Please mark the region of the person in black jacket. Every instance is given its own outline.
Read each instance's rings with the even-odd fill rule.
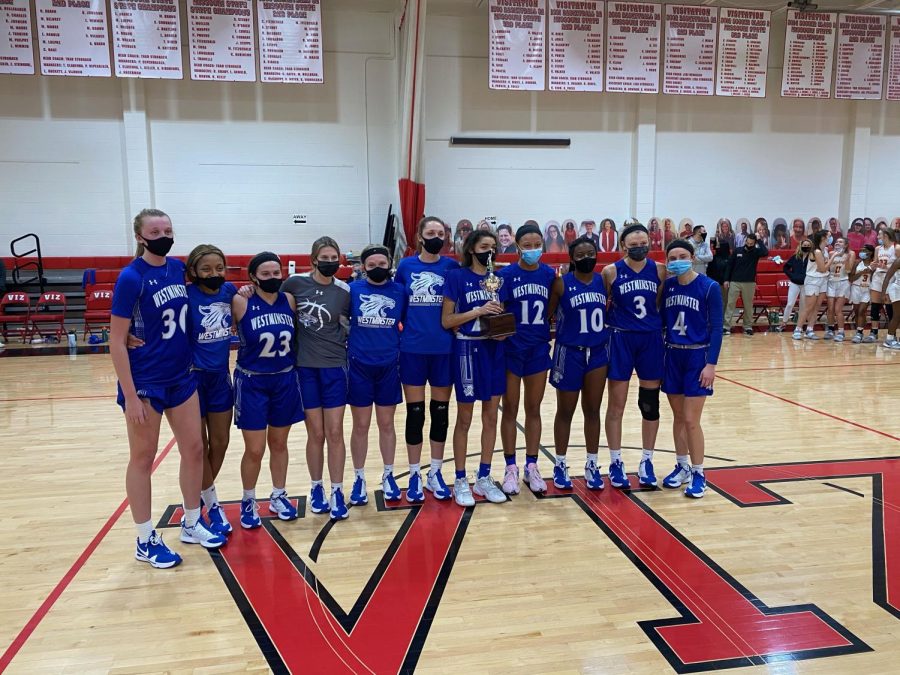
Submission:
[[[707,276],[718,283],[721,289],[723,301],[723,308],[727,299],[727,290],[725,286],[726,277],[731,251],[730,243],[726,241],[721,241],[717,239],[710,240],[710,245],[715,251],[712,261],[708,262],[706,273]]]
[[[730,258],[725,281],[725,285],[728,289],[727,304],[723,334],[730,334],[738,297],[742,297],[743,307],[743,322],[745,335],[751,336],[753,332],[753,299],[755,295],[757,267],[759,260],[768,255],[768,249],[764,243],[758,241],[755,232],[747,232],[744,245],[736,249]]]
[[[794,255],[785,263],[782,269],[790,282],[786,304],[782,316],[781,324],[778,330],[782,330],[789,321],[798,297],[800,302],[798,316],[802,315],[804,310],[804,303],[803,286],[805,281],[808,259],[812,250],[812,243],[808,240],[803,240],[797,248]]]

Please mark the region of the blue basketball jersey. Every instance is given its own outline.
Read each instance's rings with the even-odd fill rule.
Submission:
[[[456,303],[456,313],[462,314],[484,305],[492,299],[490,293],[482,288],[482,284],[487,275],[478,275],[469,268],[460,268],[450,272],[444,289],[444,293],[446,297]],[[458,334],[475,337],[482,335],[481,324],[477,318],[458,327]],[[502,283],[498,293],[499,302],[505,302],[508,294],[508,286],[504,279],[500,277]]]
[[[132,377],[137,388],[152,386],[169,386],[182,380],[191,365],[191,347],[186,328],[189,307],[184,264],[176,259],[166,258],[166,264],[158,267],[151,266],[141,258],[137,258],[122,271],[115,285],[111,315],[131,320],[130,333],[144,341],[144,346],[128,351]]]
[[[350,307],[350,331],[348,341],[349,355],[364,364],[381,365],[397,362],[399,357],[400,335],[400,326],[405,308],[407,296],[404,287],[398,283],[390,281],[381,285],[371,284],[368,280],[364,279],[350,283],[351,302]]]
[[[550,290],[556,275],[554,270],[545,264],[540,264],[537,270],[530,271],[522,269],[517,263],[503,268],[497,272],[497,276],[502,277],[506,287],[506,309],[514,315],[516,320],[516,333],[507,339],[507,350],[525,348],[550,343],[550,327],[547,312]]]
[[[581,283],[571,271],[562,277],[563,293],[560,299],[556,316],[556,342],[563,346],[596,347],[606,344],[608,337],[608,329],[605,316],[607,303],[607,298],[604,283],[600,274],[594,273],[592,281],[588,284]]]
[[[620,330],[646,332],[662,330],[662,322],[658,307],[659,275],[654,261],[646,258],[644,267],[638,272],[634,272],[623,259],[615,263],[616,277],[611,286],[611,302],[609,312],[609,325]]]
[[[294,315],[286,294],[281,291],[272,306],[256,295],[248,299],[246,312],[237,325],[240,342],[237,363],[243,370],[259,373],[276,373],[291,369],[294,364],[293,346],[295,330]]]
[[[687,345],[710,345],[707,358],[708,363],[717,363],[722,340],[723,310],[721,291],[718,284],[704,275],[698,275],[693,281],[685,285],[680,284],[675,276],[670,278],[664,282],[663,312],[666,328],[666,344]]]
[[[441,316],[445,284],[450,271],[459,268],[459,264],[453,259],[444,257],[433,263],[424,263],[418,256],[403,258],[398,265],[395,276],[395,281],[404,287],[408,298],[407,307],[401,339],[401,351],[410,353],[429,354],[449,354],[452,346],[452,333],[441,326]]]
[[[190,306],[189,332],[193,350],[193,366],[198,369],[215,372],[228,372],[231,342],[232,326],[231,301],[236,292],[235,286],[226,282],[215,294],[207,294],[196,284],[192,284],[187,287]]]

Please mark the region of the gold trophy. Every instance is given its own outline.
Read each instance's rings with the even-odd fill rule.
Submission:
[[[515,316],[511,313],[506,312],[498,314],[490,314],[480,317],[480,326],[483,334],[491,338],[500,338],[515,334]],[[482,289],[488,293],[492,301],[499,302],[498,292],[503,283],[503,279],[498,277],[494,273],[493,254],[489,259],[487,265],[487,275],[480,283]]]

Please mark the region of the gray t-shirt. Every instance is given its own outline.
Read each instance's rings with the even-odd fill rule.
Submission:
[[[335,278],[327,285],[319,284],[307,273],[291,276],[282,285],[281,290],[293,295],[296,300],[297,312],[296,350],[298,366],[320,368],[346,366],[347,360],[346,344],[349,325],[350,293],[347,283]]]

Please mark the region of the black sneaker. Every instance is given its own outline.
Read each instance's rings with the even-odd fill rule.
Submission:
[[[754,331],[753,330],[752,328],[748,328],[744,330],[744,334],[747,336],[752,336]]]
[[[731,330],[728,328],[723,328],[723,335],[731,335]]]

